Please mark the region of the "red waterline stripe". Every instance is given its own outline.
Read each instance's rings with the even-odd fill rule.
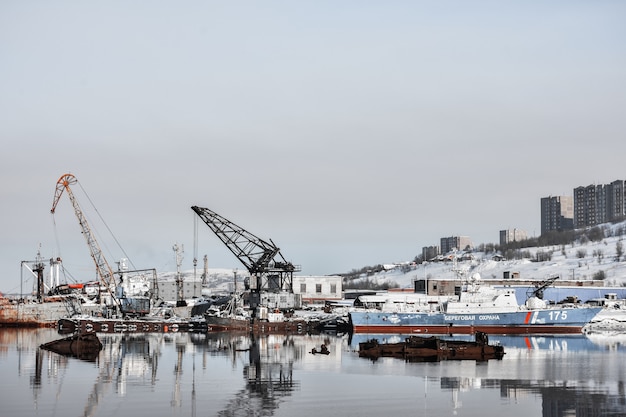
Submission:
[[[524,323],[527,324],[528,324],[532,314],[532,312],[527,312],[526,317]]]

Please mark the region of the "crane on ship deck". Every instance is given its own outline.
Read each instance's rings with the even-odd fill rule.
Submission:
[[[527,292],[527,297],[536,297],[540,299],[543,299],[545,289],[552,285],[557,279],[561,278],[557,275],[536,283],[534,288],[529,289]]]
[[[282,291],[293,294],[293,273],[299,271],[299,267],[290,262],[286,261],[279,249],[270,239],[269,242],[258,237],[227,219],[207,208],[192,206],[192,209],[217,236],[248,270],[250,277],[247,286],[251,292],[250,305],[254,308],[261,305],[261,293],[278,293]]]

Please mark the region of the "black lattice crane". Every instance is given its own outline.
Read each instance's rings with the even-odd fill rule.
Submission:
[[[284,291],[293,292],[293,273],[300,270],[291,263],[285,260],[279,249],[271,240],[267,242],[207,208],[192,206],[192,210],[200,217],[246,268],[250,274],[250,289],[255,292],[268,291]],[[277,255],[281,258],[276,260]]]

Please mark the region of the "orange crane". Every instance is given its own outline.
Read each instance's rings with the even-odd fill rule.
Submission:
[[[106,288],[112,299],[121,310],[121,305],[119,300],[114,296],[115,282],[114,274],[102,252],[77,201],[70,187],[78,182],[75,176],[69,173],[61,176],[57,182],[51,213],[54,214],[58,203],[64,191],[65,191],[70,199],[77,217],[83,234],[89,247],[91,255],[96,265],[97,273],[101,283]]]

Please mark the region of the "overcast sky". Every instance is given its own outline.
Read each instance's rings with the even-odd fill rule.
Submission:
[[[68,198],[64,194],[53,219],[50,213],[57,178],[69,171],[79,179],[74,192],[85,212],[95,208],[112,232],[93,224],[108,261],[114,264],[120,256],[115,238],[137,268],[155,268],[161,272],[176,270],[173,243],[184,244],[183,269],[192,269],[192,257],[208,255],[209,267],[240,268],[244,267],[201,221],[195,242],[193,205],[206,206],[260,237],[276,242],[286,259],[302,266],[302,274],[331,274],[375,264],[410,260],[444,236],[468,235],[475,244],[497,242],[499,229],[520,228],[532,236],[540,232],[540,197],[571,194],[574,187],[626,178],[626,24],[625,1],[262,1],[106,1],[0,1],[0,119],[2,195],[0,199],[0,291],[19,290],[20,261],[33,259],[40,245],[43,257],[63,256],[65,267],[79,280],[93,279],[95,269]]]

